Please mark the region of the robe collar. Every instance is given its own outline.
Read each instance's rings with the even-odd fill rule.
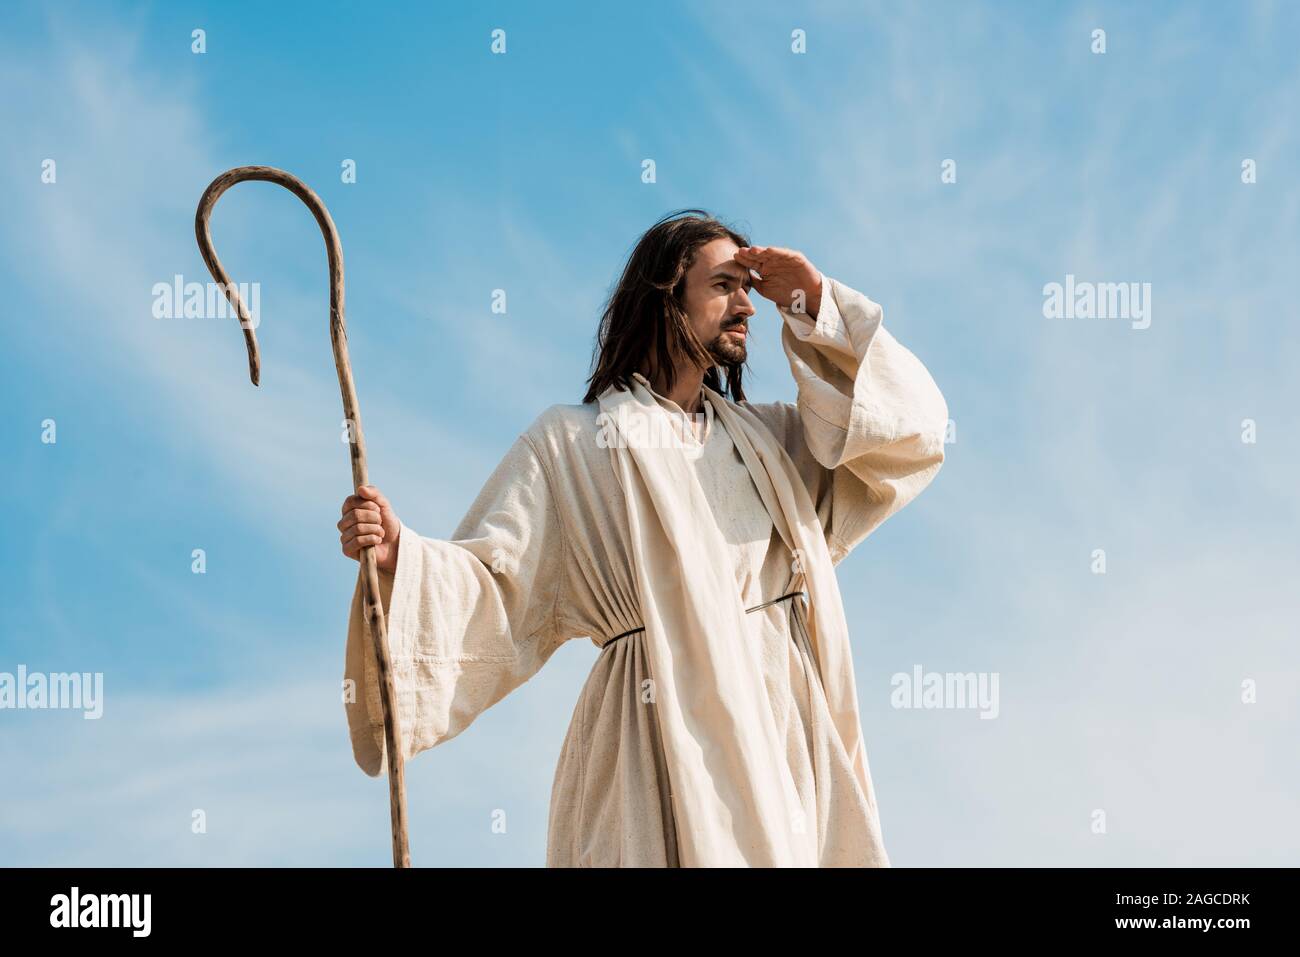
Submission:
[[[642,383],[652,396],[654,396],[667,411],[676,415],[686,422],[684,431],[686,436],[702,445],[707,444],[713,433],[713,426],[715,415],[714,407],[708,396],[708,390],[702,384],[700,393],[702,413],[686,413],[676,402],[657,391],[647,378],[640,371],[632,373],[632,377]],[[695,415],[704,415],[704,426],[701,434],[696,434],[693,423]]]

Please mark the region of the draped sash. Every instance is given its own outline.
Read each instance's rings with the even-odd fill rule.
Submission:
[[[744,608],[729,552],[692,463],[694,455],[678,435],[643,377],[634,374],[630,390],[611,386],[599,397],[601,430],[627,503],[633,577],[638,592],[651,678],[641,700],[655,709],[667,761],[681,863],[685,866],[818,866],[817,823],[804,815],[767,697],[757,645]],[[870,794],[847,627],[829,549],[809,494],[788,454],[755,415],[705,385],[705,395],[745,463],[779,534],[793,555],[791,590],[807,588],[811,613],[809,630],[818,671],[832,717],[865,794]]]

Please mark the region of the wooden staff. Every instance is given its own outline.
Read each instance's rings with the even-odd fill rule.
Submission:
[[[251,382],[256,386],[260,378],[260,355],[252,320],[214,250],[209,229],[209,217],[218,198],[234,184],[248,180],[268,181],[287,188],[306,204],[318,222],[326,242],[330,280],[330,334],[345,416],[351,433],[350,449],[354,491],[368,484],[366,456],[362,425],[348,354],[344,314],[344,278],[342,248],[336,228],[322,200],[298,178],[280,169],[260,165],[230,169],[213,180],[201,197],[194,221],[197,241],[207,267],[237,311],[246,341]],[[403,752],[390,663],[385,616],[382,605],[375,551],[372,545],[361,550],[364,620],[376,657],[387,748],[393,858],[395,867],[411,867],[407,834]]]

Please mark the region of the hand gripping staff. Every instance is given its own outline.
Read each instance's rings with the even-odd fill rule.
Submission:
[[[251,318],[213,249],[209,228],[210,214],[219,197],[234,184],[247,180],[266,181],[285,187],[305,203],[321,228],[326,243],[330,280],[330,334],[346,420],[351,426],[350,456],[355,490],[368,483],[365,445],[357,399],[348,354],[344,314],[344,276],[341,244],[335,225],[320,198],[298,178],[282,170],[263,166],[248,166],[228,170],[213,180],[201,197],[196,214],[195,229],[199,247],[207,267],[239,315],[247,347],[251,382],[256,386],[260,377],[260,354]],[[372,546],[361,550],[364,621],[376,655],[387,751],[393,858],[395,867],[411,867],[407,833],[403,751],[390,662],[385,616],[381,600],[376,557]]]

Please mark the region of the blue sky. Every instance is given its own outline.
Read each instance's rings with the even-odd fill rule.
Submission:
[[[637,236],[669,209],[703,205],[765,244],[799,248],[823,271],[881,302],[887,327],[924,361],[945,394],[957,433],[936,483],[838,567],[853,641],[863,725],[889,854],[898,865],[1294,865],[1300,858],[1300,655],[1297,651],[1296,263],[1300,258],[1300,68],[1294,54],[1300,8],[1284,3],[921,4],[413,5],[327,5],[308,15],[250,4],[5,5],[0,44],[0,281],[5,291],[1,431],[16,508],[0,545],[0,670],[104,672],[104,718],[92,722],[71,711],[0,711],[0,864],[387,865],[387,788],[354,766],[338,691],[355,565],[338,554],[335,520],[350,483],[327,333],[327,282],[320,234],[299,202],[274,186],[246,183],[222,198],[212,221],[217,248],[234,280],[261,283],[262,387],[250,387],[234,322],[152,318],[154,283],[207,278],[192,235],[194,207],[207,182],[227,167],[263,163],[296,172],[323,196],[344,238],[351,350],[375,480],[422,535],[447,537],[512,439],[548,404],[581,400],[600,305]],[[540,866],[555,759],[596,647],[577,640],[461,736],[407,766],[413,858],[417,864]],[[891,708],[890,675],[925,670],[999,674],[1000,716]],[[1152,323],[1043,317],[1043,286],[1066,279],[1152,283]],[[752,327],[750,397],[794,400],[774,306],[763,301]],[[494,28],[507,30],[507,54],[489,53]],[[807,54],[790,52],[791,30],[807,31]],[[509,293],[507,315],[489,311],[496,288]],[[207,552],[207,574],[191,574],[193,548]],[[207,834],[190,833],[194,808],[207,813]],[[356,160],[357,183],[339,181],[343,160]],[[191,53],[193,29],[206,30],[207,53]],[[1091,572],[1093,549],[1106,550],[1106,575]],[[58,442],[41,442],[43,420],[56,420]],[[56,160],[57,182],[41,183],[43,160]],[[1242,183],[1242,160],[1256,161],[1257,183]],[[656,161],[657,182],[641,182],[643,159]],[[1106,30],[1106,53],[1089,51],[1096,28]]]

